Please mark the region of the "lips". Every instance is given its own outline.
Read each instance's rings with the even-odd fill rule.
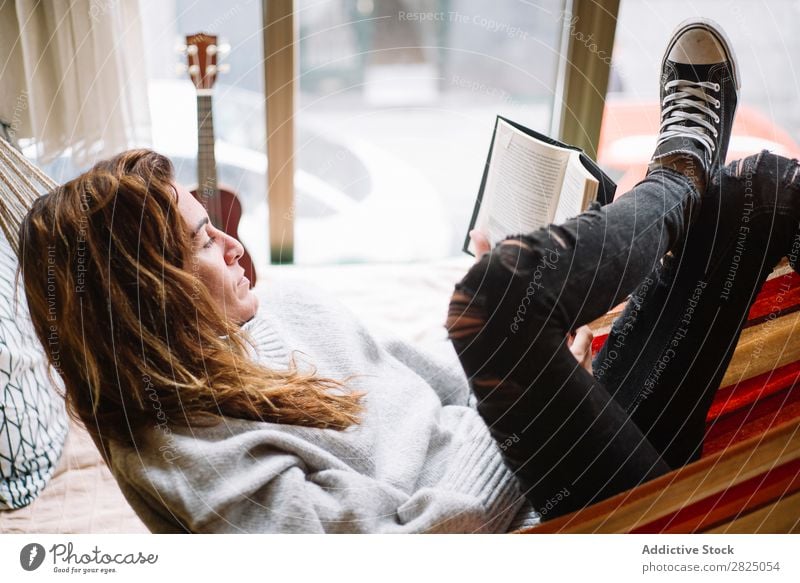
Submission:
[[[240,269],[241,271],[241,276],[240,278],[237,282],[236,287],[239,287],[245,284],[245,283],[249,284],[249,279],[245,276],[246,272],[246,271],[242,266],[238,264],[238,260],[236,263],[236,267]]]

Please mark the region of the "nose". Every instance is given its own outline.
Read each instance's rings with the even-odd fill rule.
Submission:
[[[237,239],[229,235],[225,234],[226,241],[225,256],[226,261],[229,265],[234,263],[244,254],[244,247]]]

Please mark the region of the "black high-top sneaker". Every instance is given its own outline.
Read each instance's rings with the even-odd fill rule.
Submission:
[[[664,55],[661,72],[661,124],[656,149],[650,164],[651,169],[665,158],[678,154],[688,155],[699,162],[706,180],[725,162],[731,130],[737,105],[740,83],[735,55],[727,38],[719,25],[708,19],[689,19],[679,25],[671,38]]]

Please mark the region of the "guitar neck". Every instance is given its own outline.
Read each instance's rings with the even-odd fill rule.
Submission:
[[[221,208],[218,193],[215,154],[215,144],[212,105],[212,97],[209,91],[199,91],[197,97],[198,145],[198,187],[197,191],[200,196],[200,200],[206,207],[211,223],[219,227],[223,227],[221,213]]]

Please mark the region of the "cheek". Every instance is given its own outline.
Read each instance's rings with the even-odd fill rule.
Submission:
[[[216,262],[207,257],[200,256],[195,258],[191,267],[196,275],[212,294],[221,290],[223,286],[223,274]]]

